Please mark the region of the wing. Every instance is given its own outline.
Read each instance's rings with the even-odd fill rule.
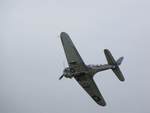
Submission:
[[[60,34],[60,35],[63,47],[65,52],[69,67],[71,67],[78,71],[81,71],[82,69],[82,71],[86,69],[86,67],[82,59],[74,45],[67,33],[63,32]]]
[[[90,96],[91,96],[94,101],[98,104],[102,106],[105,106],[106,104],[106,103],[103,97],[97,87],[93,79],[93,77],[90,78],[86,75],[82,75],[84,76],[76,76],[75,78],[76,80],[81,86],[89,95]]]

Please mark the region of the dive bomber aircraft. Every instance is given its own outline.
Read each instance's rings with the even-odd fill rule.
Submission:
[[[110,69],[113,71],[120,81],[124,81],[125,80],[123,75],[121,71],[120,70],[119,66],[122,62],[123,61],[123,57],[121,57],[117,60],[114,59],[112,55],[108,49],[104,49],[104,51],[108,64],[100,65],[86,65],[83,61],[80,55],[75,47],[68,34],[64,32],[63,31],[60,35],[61,40],[66,56],[69,67],[66,67],[63,72],[63,75],[58,79],[62,79],[63,77],[70,78],[75,78],[75,79],[80,85],[92,98],[96,103],[102,106],[106,106],[106,103],[103,97],[97,87],[93,79],[94,75],[99,72],[102,71]]]

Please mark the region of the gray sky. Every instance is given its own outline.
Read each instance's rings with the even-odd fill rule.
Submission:
[[[1,14],[0,23],[0,68],[0,112],[3,113],[98,113],[96,112],[105,113],[149,113],[150,111],[149,105],[150,99],[150,73],[149,67],[150,57],[150,38],[150,20],[150,0],[103,0],[22,0],[0,0],[0,16]],[[115,58],[117,58],[123,55],[125,58],[121,67],[125,77],[126,81],[122,83],[114,75],[111,70],[98,73],[95,77],[96,82],[107,103],[106,107],[98,106],[77,83],[75,80],[65,79],[59,81],[58,78],[62,73],[64,60],[67,67],[66,60],[60,40],[59,35],[63,31],[68,33],[72,39],[86,64],[99,64],[107,63],[103,51],[104,47],[110,49]]]

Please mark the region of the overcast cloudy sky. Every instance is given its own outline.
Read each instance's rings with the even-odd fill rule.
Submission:
[[[0,3],[0,78],[0,112],[3,113],[149,113],[150,111],[150,81],[150,71],[149,67],[150,59],[150,0],[1,0]],[[61,31],[64,31],[68,33],[72,39],[86,64],[101,64],[106,63],[106,59],[102,50],[106,48],[110,49],[115,58],[122,56],[126,57],[121,66],[122,70],[126,79],[126,82],[120,82],[112,72],[111,70],[96,74],[95,79],[96,82],[107,103],[106,107],[98,106],[77,83],[74,79],[70,80],[65,78],[60,81],[58,79],[61,75],[64,67],[63,61],[67,67],[66,59],[64,53],[59,36]]]

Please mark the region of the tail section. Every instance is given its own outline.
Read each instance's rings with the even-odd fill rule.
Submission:
[[[123,57],[121,57],[116,61],[113,57],[109,50],[107,49],[105,49],[104,52],[109,65],[113,65],[115,67],[113,68],[112,69],[112,70],[118,78],[120,81],[124,81],[125,80],[123,75],[119,67],[119,66],[122,62],[123,61]]]
[[[124,57],[120,57],[116,62],[117,62],[117,65],[121,65],[122,61],[123,61]]]

